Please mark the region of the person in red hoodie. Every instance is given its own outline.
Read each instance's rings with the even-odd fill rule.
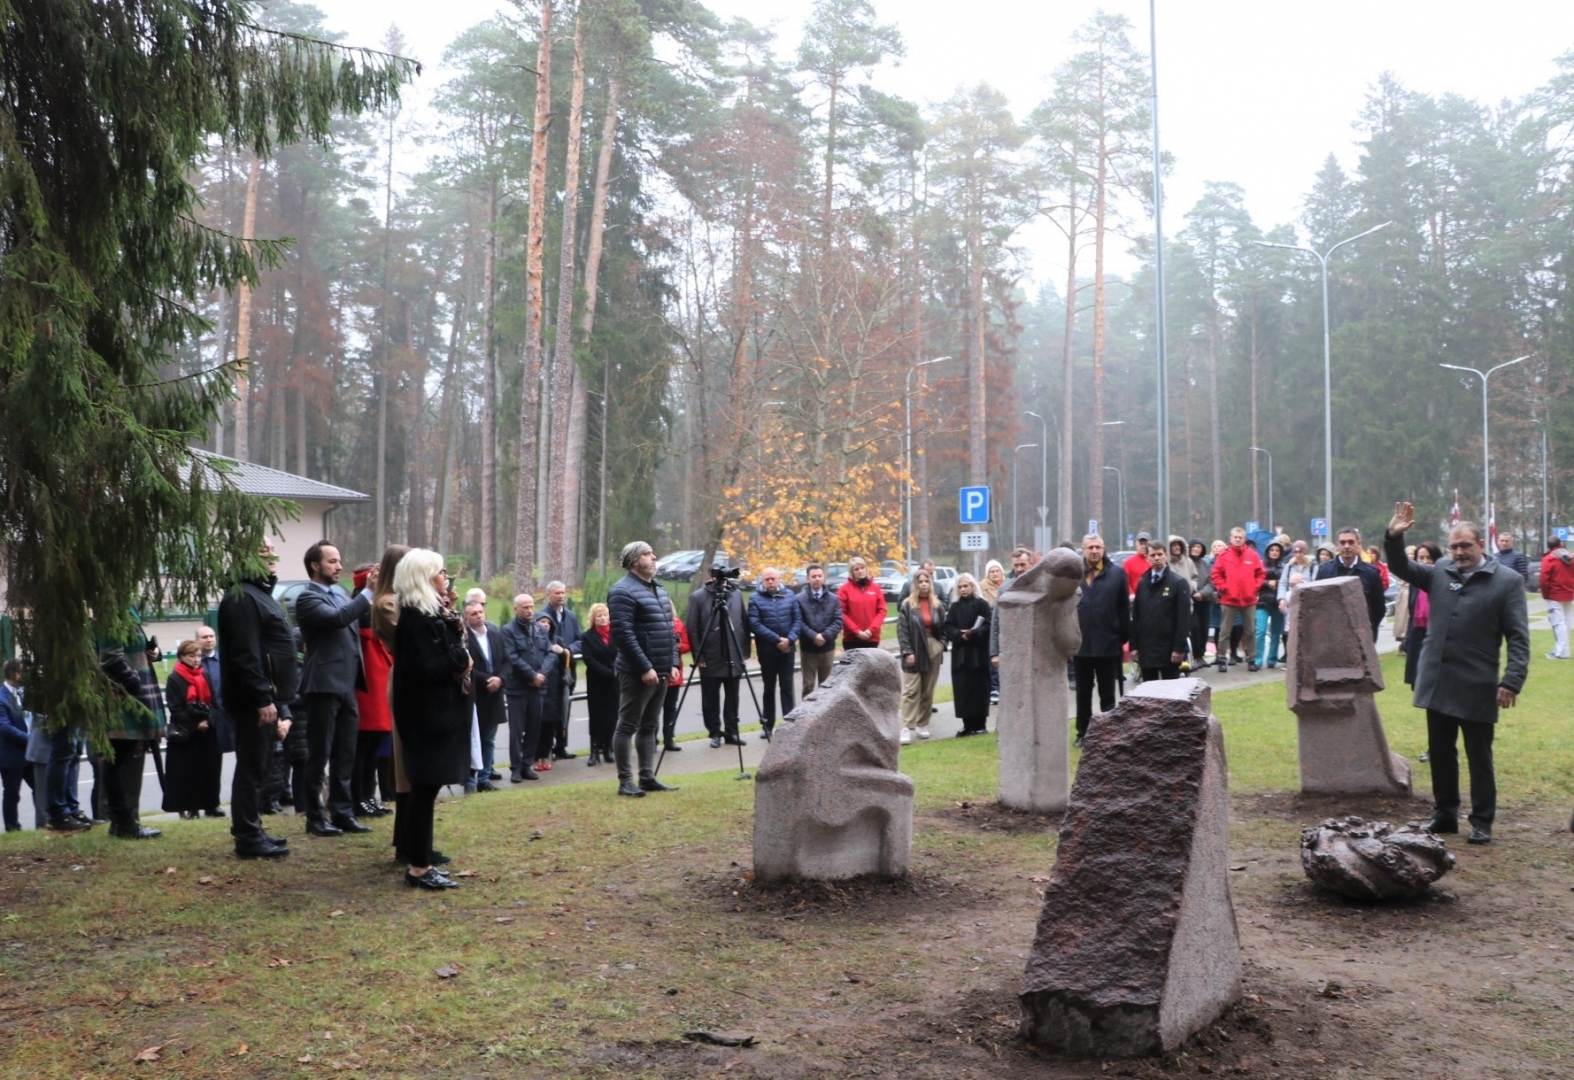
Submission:
[[[1134,597],[1138,583],[1144,575],[1149,572],[1150,566],[1149,553],[1151,537],[1146,531],[1136,534],[1136,553],[1126,559],[1122,565],[1128,584],[1128,595]]]
[[[881,641],[887,606],[883,592],[869,575],[866,561],[860,557],[853,557],[849,562],[849,578],[839,589],[837,595],[843,614],[843,649],[878,647]]]
[[[1553,653],[1546,654],[1548,659],[1567,660],[1570,656],[1568,633],[1569,620],[1574,614],[1574,559],[1557,536],[1547,539],[1548,550],[1541,563],[1539,590],[1549,606],[1549,621],[1554,633],[1555,644]]]
[[[1247,629],[1242,638],[1249,672],[1259,671],[1255,650],[1255,636],[1252,627],[1259,589],[1266,577],[1266,570],[1257,552],[1247,545],[1244,528],[1237,527],[1231,530],[1229,546],[1216,557],[1211,573],[1221,611],[1220,623],[1217,641],[1228,642],[1230,632],[1237,619]],[[1218,665],[1220,671],[1228,671],[1221,649]]]

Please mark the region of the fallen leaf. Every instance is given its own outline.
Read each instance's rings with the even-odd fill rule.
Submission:
[[[232,1052],[230,1056],[235,1057],[244,1056],[249,1053],[249,1048],[247,1044],[242,1043]]]
[[[511,924],[515,922],[515,918],[510,916],[497,917],[495,922],[499,924]]]
[[[329,913],[329,918],[337,918],[345,915],[344,911],[340,909],[337,909]]]
[[[209,885],[214,884],[215,879],[211,876],[205,876],[198,877],[197,882],[200,885]]]
[[[1230,871],[1235,872],[1245,871],[1248,867],[1244,864],[1239,865],[1234,865],[1229,867]]]
[[[166,875],[172,875],[178,873],[178,868],[174,866],[169,866],[162,872]]]
[[[284,958],[274,957],[267,962],[267,967],[272,968],[277,968],[291,966],[292,961]]]
[[[473,870],[461,870],[452,875],[456,878],[472,878],[478,876],[477,872]]]
[[[305,1054],[296,1059],[298,1063],[306,1064],[312,1062],[312,1056],[309,1054]]]
[[[449,964],[438,968],[434,969],[434,974],[440,979],[450,979],[457,976],[460,972],[460,967],[455,964]]]
[[[195,962],[190,966],[197,968],[210,968],[215,966],[216,961],[203,961],[201,962]]]
[[[1033,883],[1046,883],[1051,879],[1046,875],[1031,875],[1026,879]]]
[[[134,1062],[151,1062],[160,1060],[160,1053],[166,1044],[161,1044],[144,1048],[133,1059]]]

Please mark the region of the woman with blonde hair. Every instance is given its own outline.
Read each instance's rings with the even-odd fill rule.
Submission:
[[[897,617],[899,652],[902,658],[904,684],[900,707],[903,724],[900,740],[902,745],[910,744],[915,732],[920,739],[930,739],[929,723],[933,707],[934,691],[945,649],[945,633],[946,605],[934,592],[932,577],[928,571],[920,569],[912,577],[913,590],[899,607]]]
[[[962,722],[961,736],[985,733],[991,700],[989,673],[993,668],[989,656],[992,607],[979,593],[978,585],[970,573],[962,573],[956,580],[956,598],[946,614],[945,632],[952,645],[951,669],[956,717]]]
[[[403,839],[407,886],[436,890],[455,888],[458,884],[433,864],[432,841],[435,801],[441,786],[464,784],[470,771],[470,732],[469,677],[472,661],[467,645],[467,631],[459,614],[447,605],[452,599],[442,556],[434,551],[416,548],[401,558],[394,576],[394,594],[399,606],[394,640],[391,703],[394,729],[401,747],[403,770],[409,789]]]
[[[586,686],[590,748],[588,766],[595,766],[604,761],[611,763],[611,741],[615,730],[620,694],[615,670],[616,646],[611,640],[609,607],[603,603],[591,604],[587,614],[588,624],[580,643],[587,673]]]

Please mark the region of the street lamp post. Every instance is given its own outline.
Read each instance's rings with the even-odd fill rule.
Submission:
[[[1114,472],[1117,476],[1118,492],[1119,522],[1120,546],[1124,546],[1126,533],[1125,522],[1125,503],[1124,496],[1123,475],[1119,467],[1109,466],[1103,466],[1104,471]]]
[[[1277,248],[1310,254],[1318,260],[1320,266],[1324,357],[1325,435],[1324,458],[1325,482],[1324,513],[1330,530],[1335,529],[1332,507],[1332,438],[1331,415],[1331,348],[1328,291],[1328,260],[1337,249],[1374,233],[1394,223],[1389,221],[1335,243],[1321,254],[1313,248],[1254,240],[1254,245]]]
[[[1031,411],[1027,411],[1023,414],[1039,421],[1042,430],[1041,441],[1041,497],[1038,513],[1041,527],[1047,527],[1047,487],[1048,429],[1047,420],[1041,414]]]
[[[1168,386],[1162,214],[1163,201],[1161,167],[1157,57],[1156,0],[1150,0],[1150,41],[1153,178],[1155,252],[1156,377],[1157,495],[1157,536],[1169,536],[1170,482]]]
[[[1273,462],[1271,452],[1264,448],[1254,446],[1250,448],[1253,452],[1261,452],[1267,457],[1268,469],[1268,529],[1273,530],[1277,527],[1274,513],[1273,480]]]
[[[1010,547],[1014,550],[1019,539],[1018,522],[1018,456],[1021,450],[1037,448],[1039,444],[1019,444],[1014,449],[1012,465],[1012,525]]]
[[[905,559],[910,565],[913,560],[911,542],[913,530],[912,505],[913,484],[912,479],[912,379],[920,368],[953,359],[948,355],[913,363],[907,373],[904,386],[905,423],[904,434],[904,463],[906,475],[904,507],[903,548]]]
[[[1444,368],[1473,374],[1481,380],[1482,397],[1483,445],[1483,499],[1482,510],[1483,516],[1482,527],[1490,534],[1493,525],[1490,495],[1490,461],[1488,395],[1488,380],[1493,373],[1531,358],[1535,354],[1528,354],[1494,366],[1484,372],[1471,367],[1449,364],[1439,364]]]

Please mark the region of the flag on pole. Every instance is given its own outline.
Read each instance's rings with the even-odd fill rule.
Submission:
[[[1458,497],[1458,489],[1454,489],[1454,500],[1451,511],[1451,517],[1450,521],[1451,525],[1457,525],[1460,520],[1460,511]]]
[[[1495,544],[1497,533],[1495,521],[1495,503],[1489,509],[1488,537],[1489,543]]]

